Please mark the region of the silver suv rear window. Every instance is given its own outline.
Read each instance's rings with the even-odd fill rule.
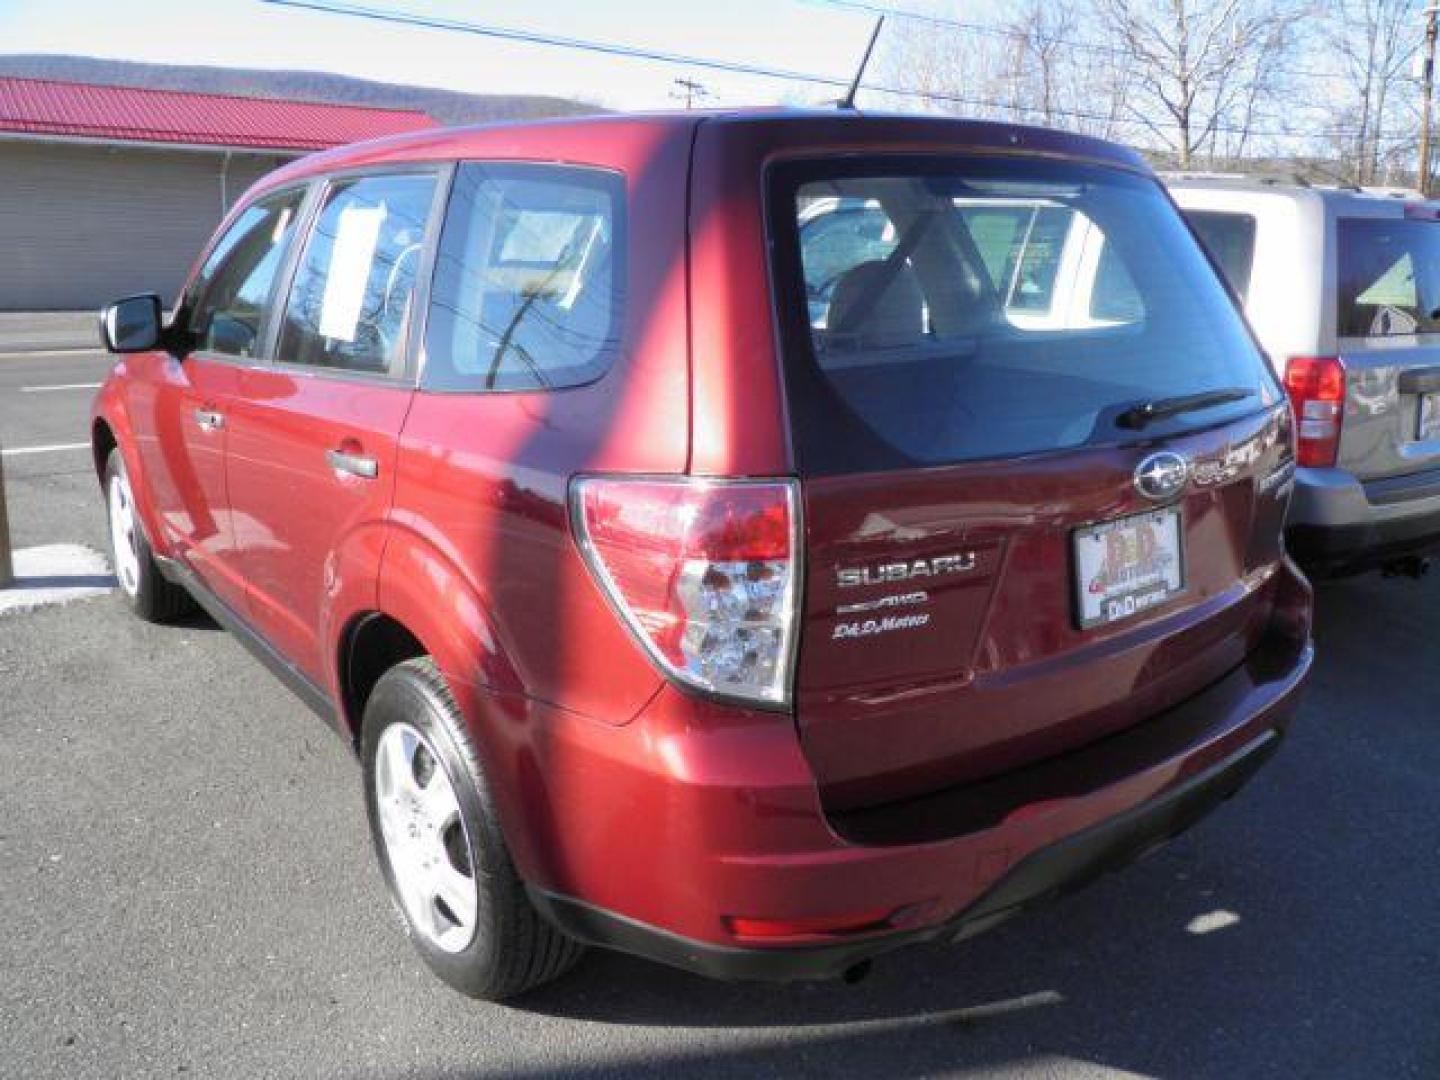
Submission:
[[[1338,272],[1337,297],[1337,333],[1343,337],[1387,337],[1440,332],[1440,222],[1395,218],[1339,218],[1337,224]]]
[[[1115,418],[1139,403],[1224,389],[1252,391],[1246,398],[1176,415],[1146,428],[1143,437],[1223,422],[1278,400],[1278,388],[1230,300],[1190,232],[1153,180],[1117,169],[1070,162],[976,157],[901,161],[806,163],[778,170],[772,193],[783,323],[787,322],[787,383],[802,464],[809,472],[896,467],[1025,455],[1136,439]]]

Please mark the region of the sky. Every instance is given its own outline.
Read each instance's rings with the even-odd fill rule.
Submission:
[[[444,31],[392,25],[368,19],[289,8],[257,0],[0,0],[0,52],[72,53],[135,61],[329,71],[380,80],[474,92],[554,94],[621,109],[676,107],[676,77],[694,78],[711,91],[707,104],[816,103],[839,96],[835,87],[790,82]],[[470,0],[334,0],[351,5],[601,42],[849,80],[873,27],[873,15],[824,0],[549,0],[542,4]]]

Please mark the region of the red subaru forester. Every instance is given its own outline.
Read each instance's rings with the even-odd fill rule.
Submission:
[[[94,405],[93,440],[123,593],[140,617],[164,620],[197,600],[358,748],[379,861],[417,947],[437,974],[468,994],[501,999],[561,974],[590,942],[721,977],[790,979],[841,976],[902,943],[963,937],[1122,863],[1185,828],[1239,788],[1278,745],[1311,662],[1309,587],[1282,551],[1281,529],[1294,473],[1289,405],[1216,274],[1142,159],[1110,144],[1042,130],[938,119],[776,112],[604,118],[423,133],[308,157],[263,179],[228,216],[165,323],[153,294],[106,309],[101,336],[121,358]]]

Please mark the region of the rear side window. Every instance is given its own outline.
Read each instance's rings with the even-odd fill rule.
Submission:
[[[258,349],[261,323],[274,280],[293,231],[304,192],[295,190],[258,200],[243,211],[216,244],[203,265],[192,291],[196,298],[189,322],[197,350],[241,358],[254,357]]]
[[[1185,216],[1207,250],[1218,265],[1232,289],[1243,300],[1247,299],[1253,264],[1257,225],[1255,216],[1228,212],[1186,210]]]
[[[1234,419],[1280,399],[1278,387],[1197,243],[1154,181],[1121,170],[1068,162],[975,157],[796,163],[773,171],[771,198],[790,407],[802,469],[815,473],[941,464],[1133,441],[1138,435],[1116,419],[1133,406],[1212,391],[1243,391],[1239,398],[1170,416],[1144,428],[1143,439]],[[816,242],[822,215],[865,206],[871,235],[885,238],[883,244],[852,243],[845,258]]]
[[[1337,331],[1342,337],[1383,337],[1440,332],[1440,223],[1421,220],[1393,218],[1342,218],[1337,220],[1338,270],[1337,297]]]
[[[509,163],[466,163],[458,167],[442,232],[426,328],[423,388],[444,391],[519,391],[552,389],[589,383],[611,366],[620,347],[624,274],[623,180],[617,174],[587,168]]]
[[[334,181],[313,227],[290,289],[276,357],[280,362],[372,374],[393,374],[400,367],[436,180],[434,174],[388,174]]]

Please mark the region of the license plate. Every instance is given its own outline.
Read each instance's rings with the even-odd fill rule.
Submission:
[[[1417,441],[1427,441],[1440,438],[1440,393],[1429,393],[1420,395],[1417,434]]]
[[[1162,603],[1184,589],[1184,569],[1180,511],[1173,507],[1078,529],[1074,537],[1078,622],[1082,629],[1105,625],[1140,613]]]

